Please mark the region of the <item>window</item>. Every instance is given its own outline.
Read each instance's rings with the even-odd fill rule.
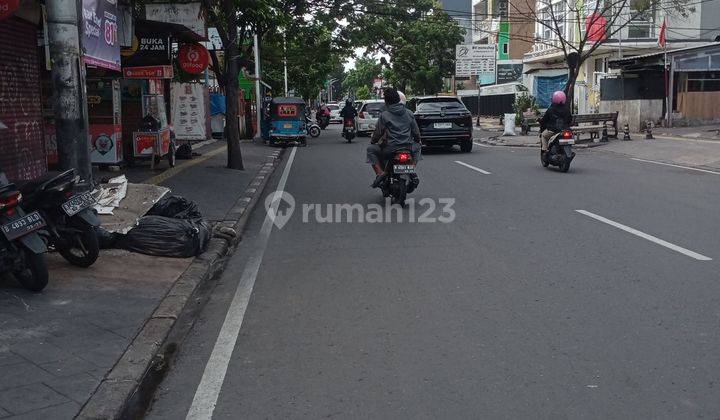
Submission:
[[[553,14],[554,18],[557,23],[557,30],[561,37],[565,37],[565,1],[559,1],[553,5]]]
[[[502,47],[502,53],[506,55],[510,53],[509,52],[508,43],[504,43]]]
[[[654,30],[655,11],[649,0],[630,0],[628,13],[630,18],[630,22],[627,27],[628,29],[628,33],[627,38],[634,39],[652,38]]]
[[[447,110],[453,109],[456,110],[464,110],[465,108],[464,104],[457,99],[449,98],[443,98],[440,97],[436,98],[422,99],[417,105],[417,110],[421,112],[429,112]]]

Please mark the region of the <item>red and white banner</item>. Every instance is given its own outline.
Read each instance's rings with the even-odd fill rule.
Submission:
[[[173,67],[168,65],[169,66],[151,66],[129,67],[123,68],[123,75],[125,78],[146,79],[173,79]]]

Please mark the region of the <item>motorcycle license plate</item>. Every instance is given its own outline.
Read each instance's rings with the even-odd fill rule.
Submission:
[[[393,165],[393,172],[396,174],[411,174],[415,173],[415,165]]]
[[[291,124],[285,124],[284,123],[283,128],[288,129],[292,129],[293,127],[293,125]]]
[[[0,226],[0,229],[7,239],[11,241],[26,235],[47,225],[41,215],[37,212],[33,212],[29,214]]]
[[[437,129],[448,129],[452,128],[452,123],[448,123],[434,123],[434,128]]]
[[[85,209],[95,204],[95,200],[90,193],[86,192],[74,196],[64,203],[62,204],[62,208],[68,216],[72,216]]]

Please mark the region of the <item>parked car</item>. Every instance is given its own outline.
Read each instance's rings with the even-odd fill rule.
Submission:
[[[359,136],[362,135],[370,135],[375,129],[376,124],[381,112],[386,108],[383,100],[363,100],[358,110],[358,115],[355,120],[356,129]]]
[[[330,122],[333,123],[342,123],[342,119],[340,115],[340,111],[341,109],[338,103],[329,103],[327,105],[330,110]]]
[[[458,144],[462,152],[471,152],[473,144],[473,123],[471,114],[460,99],[455,96],[434,96],[432,97],[418,97],[409,102],[409,108],[413,110],[420,130],[422,146],[435,147],[452,147]]]

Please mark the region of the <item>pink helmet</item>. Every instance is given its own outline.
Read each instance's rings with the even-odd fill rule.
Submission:
[[[564,92],[562,91],[557,91],[553,93],[552,98],[552,103],[555,104],[564,104],[566,101],[566,96]]]

